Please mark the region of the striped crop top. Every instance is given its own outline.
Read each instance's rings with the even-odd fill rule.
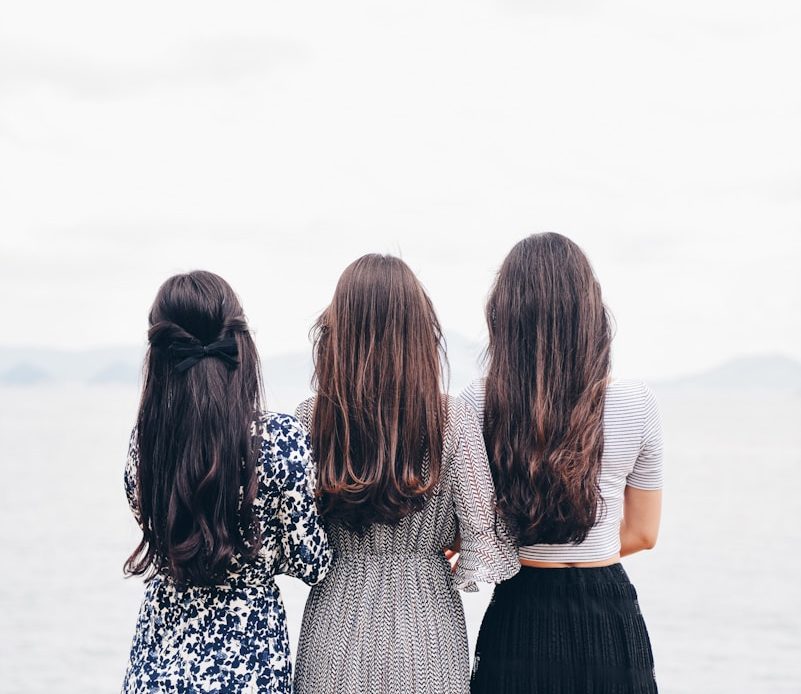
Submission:
[[[662,488],[663,466],[663,453],[661,419],[653,392],[642,382],[631,380],[612,381],[607,388],[604,412],[604,446],[599,481],[600,492],[605,508],[599,508],[598,519],[583,542],[578,544],[541,544],[518,548],[521,559],[567,563],[601,561],[617,555],[620,550],[620,525],[623,514],[624,490],[626,486],[647,490],[658,490]],[[478,413],[479,421],[483,421],[485,388],[484,379],[475,380],[460,396]]]

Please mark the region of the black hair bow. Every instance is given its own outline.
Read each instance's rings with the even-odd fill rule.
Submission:
[[[181,359],[175,367],[178,372],[184,372],[205,357],[215,357],[220,359],[230,366],[235,367],[238,363],[238,350],[236,340],[231,336],[206,345],[186,343],[174,343],[169,346],[169,351],[172,356]]]

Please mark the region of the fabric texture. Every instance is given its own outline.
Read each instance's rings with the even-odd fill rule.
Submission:
[[[605,567],[541,569],[524,566],[517,576],[495,588],[492,600],[484,617],[477,642],[471,685],[472,694],[652,694],[657,692],[652,652],[647,630],[639,609],[636,592],[620,563]]]
[[[654,394],[648,386],[637,380],[616,380],[607,387],[603,419],[604,445],[599,481],[601,499],[596,523],[582,543],[576,544],[520,546],[519,553],[521,559],[567,563],[601,561],[618,555],[620,550],[620,524],[623,513],[624,492],[626,485],[646,490],[661,490],[663,479],[663,449],[661,419]],[[483,424],[485,393],[485,380],[479,379],[466,388],[462,395]]]
[[[325,522],[335,559],[325,580],[312,588],[305,609],[296,665],[295,690],[299,694],[466,694],[469,690],[469,655],[463,608],[457,589],[476,590],[475,581],[500,582],[513,576],[520,568],[514,545],[494,511],[494,491],[480,427],[474,413],[460,400],[449,397],[440,482],[422,510],[404,518],[397,525],[373,524],[360,536],[335,521]],[[454,575],[442,552],[455,540],[457,526],[461,536],[461,555]],[[301,404],[295,414],[308,429],[312,417],[313,399]]]
[[[158,575],[148,582],[138,619],[123,687],[123,692],[266,692],[285,694],[291,692],[292,674],[284,608],[273,575],[280,573],[292,575],[311,585],[321,580],[330,566],[331,550],[318,518],[314,500],[315,470],[311,461],[308,436],[293,417],[266,412],[254,425],[254,434],[263,440],[257,467],[260,487],[253,507],[261,528],[263,545],[255,562],[234,561],[226,581],[219,586],[178,589],[168,577]],[[139,461],[133,434],[124,476],[127,498],[137,519],[136,467]]]

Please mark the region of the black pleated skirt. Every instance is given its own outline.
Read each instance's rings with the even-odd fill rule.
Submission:
[[[482,623],[477,643],[471,683],[471,694],[649,694],[657,692],[651,646],[635,590],[621,564],[615,564],[609,567],[545,569],[525,567],[513,578],[497,586]]]

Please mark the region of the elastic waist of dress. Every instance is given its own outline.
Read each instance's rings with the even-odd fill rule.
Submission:
[[[373,560],[378,561],[387,559],[416,561],[427,560],[444,560],[444,555],[442,550],[436,550],[415,552],[371,550],[345,550],[345,551],[335,551],[335,557],[346,559]]]
[[[273,591],[277,589],[273,577],[263,574],[229,576],[226,582],[220,584],[205,586],[190,585],[179,588],[169,579],[162,577],[154,579],[151,589],[157,591],[166,591],[175,593],[187,599],[194,595],[205,595],[211,593],[245,591]]]

